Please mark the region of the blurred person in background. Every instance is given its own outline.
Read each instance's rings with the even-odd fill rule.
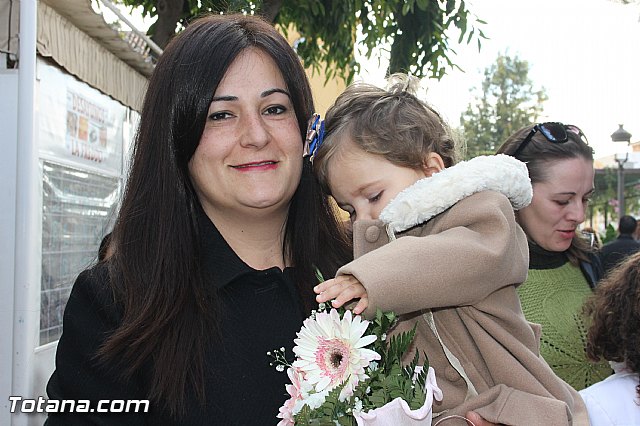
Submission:
[[[633,217],[629,215],[625,215],[620,218],[618,229],[619,234],[616,240],[609,242],[603,246],[600,252],[600,257],[605,274],[609,274],[609,271],[619,264],[628,256],[640,250],[640,243],[634,239],[633,235],[637,227],[637,220]]]

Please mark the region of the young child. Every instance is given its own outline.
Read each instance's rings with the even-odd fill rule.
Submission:
[[[365,84],[350,85],[327,112],[324,136],[322,123],[315,123],[310,149],[316,174],[324,187],[351,217],[355,260],[340,269],[335,279],[328,280],[316,287],[318,302],[332,301],[335,308],[357,298],[354,311],[371,318],[378,308],[402,315],[395,332],[407,331],[416,325],[415,350],[426,353],[444,397],[443,401],[434,403],[434,422],[449,415],[462,416],[471,409],[493,423],[539,425],[588,424],[586,409],[578,393],[555,375],[539,354],[539,328],[524,319],[515,287],[526,279],[528,252],[525,234],[515,221],[513,210],[530,204],[532,190],[525,165],[511,157],[501,155],[476,158],[456,165],[454,141],[447,126],[438,114],[407,90],[408,76],[393,76],[398,82],[387,91]],[[445,424],[467,424],[462,420],[452,419]]]
[[[585,304],[585,311],[591,320],[587,335],[587,356],[595,362],[603,358],[610,362],[615,372],[613,375],[580,391],[588,410],[591,426],[618,425],[640,425],[640,253],[634,253],[605,276],[603,281],[599,282],[595,292]]]

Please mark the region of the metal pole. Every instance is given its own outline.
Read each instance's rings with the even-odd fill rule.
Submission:
[[[625,214],[625,210],[624,187],[624,162],[618,160],[618,177],[617,196],[618,200],[619,218]]]
[[[120,11],[111,1],[107,0],[101,0],[101,2],[113,12],[113,13],[117,15],[119,19],[126,23],[134,33],[135,33],[145,41],[156,54],[162,55],[163,50],[144,33],[136,28]]]
[[[35,349],[39,342],[40,294],[41,231],[42,225],[39,220],[42,208],[39,201],[41,194],[40,177],[38,166],[35,125],[37,12],[38,0],[22,0],[20,4],[18,103],[17,108],[18,130],[18,140],[16,164],[16,187],[15,262],[15,279],[14,302],[12,395],[23,395],[27,398],[34,398]],[[13,414],[11,421],[12,426],[25,426],[33,422],[28,414]]]

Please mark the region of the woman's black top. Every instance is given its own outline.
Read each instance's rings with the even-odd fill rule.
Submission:
[[[528,244],[530,255],[529,269],[539,270],[559,268],[570,260],[565,252],[554,252],[546,250],[529,240]],[[588,261],[580,261],[580,268],[587,281],[593,290],[604,274],[603,268],[599,256],[594,252],[587,252]]]
[[[272,360],[266,353],[282,347],[286,349],[289,359],[293,358],[293,342],[304,318],[300,297],[292,280],[292,268],[287,268],[283,271],[276,267],[260,271],[252,269],[235,254],[208,218],[203,215],[200,219],[200,231],[202,243],[202,261],[209,284],[216,288],[221,305],[220,326],[222,337],[207,344],[206,406],[201,406],[194,397],[189,397],[186,416],[178,420],[172,419],[162,407],[151,405],[150,414],[79,414],[49,415],[47,426],[96,424],[105,425],[276,425],[278,409],[287,398],[285,384],[289,381],[285,372],[278,372],[269,364]],[[145,365],[130,381],[123,382],[96,362],[95,353],[106,337],[119,323],[119,311],[114,304],[108,285],[108,274],[105,266],[99,265],[81,273],[75,283],[65,310],[62,335],[56,352],[56,369],[49,380],[47,391],[49,399],[102,400],[130,400],[147,399],[146,377],[150,374],[150,364]]]

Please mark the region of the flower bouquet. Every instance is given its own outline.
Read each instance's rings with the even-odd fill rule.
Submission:
[[[290,397],[281,408],[277,417],[281,419],[278,426],[318,424],[344,425],[431,424],[433,399],[442,400],[442,394],[436,383],[434,371],[428,364],[424,353],[424,366],[418,366],[419,357],[418,352],[407,366],[403,366],[401,362],[415,335],[415,329],[387,338],[387,333],[396,321],[395,313],[378,311],[374,320],[368,321],[348,310],[327,309],[321,304],[320,309],[306,319],[294,342],[295,361],[287,362],[283,349],[268,354],[274,357],[277,370],[286,370],[291,382],[285,389]]]

